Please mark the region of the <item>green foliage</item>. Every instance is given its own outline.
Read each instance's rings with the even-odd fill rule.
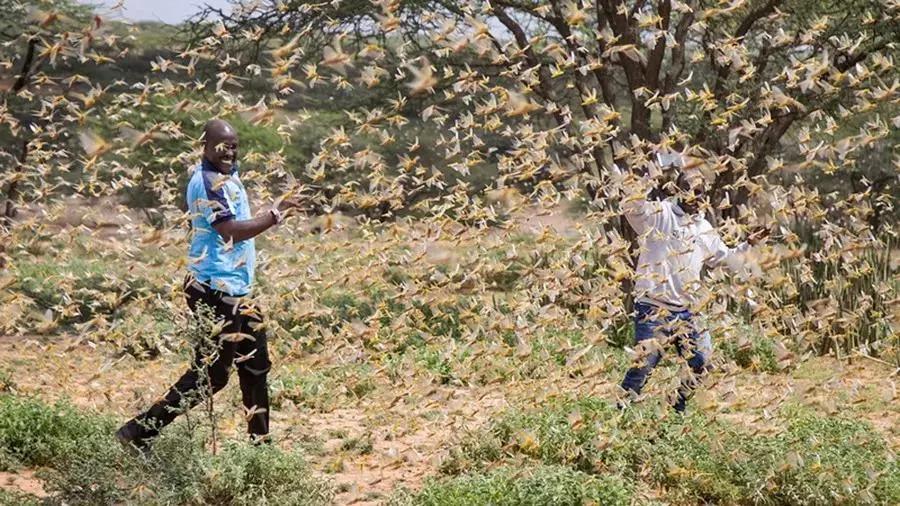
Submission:
[[[114,427],[112,421],[107,418],[88,415],[67,403],[58,403],[51,406],[33,398],[1,394],[0,399],[0,451],[24,465],[35,467],[52,465],[73,452],[78,442],[100,437],[109,437]]]
[[[0,448],[0,471],[7,471],[14,470],[20,467],[20,462],[14,456],[10,454],[8,450],[4,448]]]
[[[20,492],[8,490],[0,488],[0,506],[38,506],[42,504],[42,502],[38,497],[28,494]]]
[[[94,119],[90,126],[105,139],[123,139],[129,137],[122,132],[146,132],[152,129],[179,132],[177,136],[170,134],[142,145],[134,146],[122,152],[117,161],[127,166],[141,169],[132,174],[135,183],[123,189],[128,206],[140,208],[153,208],[165,203],[184,208],[183,193],[173,194],[157,181],[179,188],[185,187],[190,172],[174,169],[187,163],[195,164],[200,162],[200,139],[203,124],[214,116],[229,121],[237,131],[241,142],[240,160],[243,174],[253,171],[264,173],[273,169],[273,160],[279,159],[286,170],[300,176],[307,160],[317,151],[319,140],[344,120],[339,112],[309,113],[298,127],[303,134],[294,136],[292,141],[286,142],[274,124],[251,123],[243,114],[232,112],[212,93],[192,92],[194,93],[161,96],[154,94],[140,107],[123,109],[114,122],[102,117]],[[192,104],[202,104],[202,107],[178,107],[185,100]]]
[[[434,381],[441,384],[448,384],[454,379],[453,368],[450,359],[444,351],[436,347],[428,347],[421,350],[419,355],[422,366],[434,376]]]
[[[0,0],[0,33],[4,34],[4,40],[10,35],[18,35],[24,33],[29,29],[35,28],[35,24],[30,16],[34,10],[54,11],[62,15],[61,18],[68,28],[80,27],[90,19],[93,9],[89,6],[73,0],[32,0],[28,2],[23,2],[19,0]]]
[[[71,505],[106,505],[120,503],[128,498],[128,486],[140,484],[135,478],[139,476],[143,479],[158,481],[144,484],[163,487],[167,485],[159,475],[148,473],[146,468],[134,458],[125,453],[113,436],[116,428],[110,423],[107,430],[66,440],[67,451],[52,462],[48,463],[51,467],[40,471],[39,475],[45,482],[45,489]],[[183,461],[177,461],[177,467],[185,466]]]
[[[867,424],[847,419],[819,417],[805,412],[787,410],[787,430],[774,436],[753,436],[729,426],[717,424],[708,427],[708,432],[686,431],[676,425],[667,425],[654,447],[653,467],[672,491],[690,500],[767,504],[825,504],[855,499],[863,502],[896,503],[898,496],[897,464],[883,439]]]
[[[341,446],[341,450],[354,453],[360,455],[364,455],[371,454],[374,449],[372,439],[370,434],[367,434],[360,437],[345,439]]]
[[[608,505],[626,505],[631,503],[630,485],[613,476],[596,476],[573,470],[563,466],[535,466],[523,469],[504,467],[489,472],[429,482],[417,493],[395,498],[390,504],[397,506],[463,506],[479,504],[501,506],[579,506],[587,504]]]
[[[131,45],[139,55],[147,51],[151,51],[163,49],[172,49],[172,42],[181,35],[179,27],[160,22],[152,21],[142,21],[128,24],[115,21],[111,23],[113,31],[124,34],[130,30],[133,34]]]
[[[0,368],[0,394],[5,393],[9,393],[14,392],[16,388],[16,383],[12,371],[4,367],[5,368]]]
[[[36,313],[42,314],[49,309],[55,325],[67,326],[88,321],[96,316],[110,316],[139,295],[162,292],[162,288],[154,288],[146,278],[128,271],[116,272],[109,263],[100,259],[89,259],[85,256],[73,255],[65,258],[46,255],[38,259],[16,262],[12,270],[15,280],[10,288],[29,298]],[[6,322],[5,324],[24,323],[37,331],[41,325],[48,323],[44,321],[20,322]]]
[[[170,349],[172,343],[176,341],[184,323],[181,318],[166,306],[157,301],[153,301],[154,308],[147,310],[140,310],[133,306],[128,307],[118,313],[108,329],[103,334],[104,341],[115,343],[119,349],[139,359],[150,359],[158,357],[163,350]]]
[[[742,367],[757,371],[776,373],[781,370],[775,352],[775,343],[771,338],[754,331],[747,325],[742,325],[735,331],[739,334],[737,339],[722,339],[717,342],[723,356]]]
[[[866,423],[837,417],[825,418],[797,409],[784,409],[785,430],[775,435],[751,434],[726,422],[706,419],[701,415],[662,418],[654,412],[632,407],[620,414],[603,399],[558,400],[544,409],[530,412],[511,411],[491,423],[486,430],[472,434],[453,450],[441,470],[446,475],[478,476],[497,465],[535,461],[547,466],[564,466],[569,470],[600,476],[615,476],[626,483],[643,480],[666,487],[668,497],[685,503],[712,502],[730,504],[826,504],[857,500],[863,503],[896,504],[900,496],[900,481],[897,461],[885,440]]]
[[[515,289],[522,276],[524,268],[528,267],[521,261],[511,261],[497,264],[484,271],[483,275],[485,285],[490,289],[505,292]]]
[[[373,314],[374,310],[373,303],[363,297],[344,291],[331,291],[325,293],[319,298],[319,302],[332,310],[331,319],[331,324],[337,326],[343,323],[357,319],[364,320]]]
[[[296,453],[283,451],[271,445],[254,446],[248,443],[229,442],[215,455],[206,452],[204,434],[188,422],[175,424],[156,440],[148,457],[125,452],[112,435],[116,428],[110,419],[78,409],[64,402],[51,406],[34,399],[2,395],[0,399],[0,453],[14,456],[19,463],[32,467],[49,466],[40,473],[54,499],[73,505],[135,504],[148,505],[181,504],[221,504],[225,505],[292,504],[316,505],[330,503],[332,492],[330,486],[313,477],[303,459]]]
[[[467,381],[479,384],[490,384],[496,381],[510,382],[546,378],[562,372],[571,377],[580,376],[589,368],[598,364],[608,364],[610,359],[617,362],[613,367],[620,367],[623,371],[626,363],[618,364],[618,358],[624,352],[590,341],[582,331],[547,329],[526,337],[520,336],[511,331],[502,332],[499,337],[502,343],[494,346],[497,350],[489,355],[480,353],[474,358],[467,361]],[[492,342],[484,345],[491,350]]]
[[[614,345],[618,347],[631,346],[634,344],[634,322],[633,318],[622,318],[617,324],[611,325],[607,332],[609,341]]]
[[[566,465],[582,471],[589,471],[593,468],[598,449],[590,444],[597,436],[595,422],[602,420],[609,421],[614,417],[614,411],[605,400],[590,398],[574,401],[561,401],[550,409],[527,412],[512,411],[505,414],[491,424],[485,433],[480,433],[464,441],[459,448],[453,450],[449,459],[443,463],[442,471],[455,474],[471,468],[479,469],[487,463],[504,456],[523,455],[550,465]],[[577,416],[581,420],[572,424],[573,416]]]
[[[222,452],[209,460],[206,478],[202,485],[202,504],[255,505],[264,504],[283,505],[314,505],[330,503],[332,492],[329,486],[315,479],[311,474],[304,460],[298,454],[282,451],[269,445],[255,446],[232,442],[224,447]]]

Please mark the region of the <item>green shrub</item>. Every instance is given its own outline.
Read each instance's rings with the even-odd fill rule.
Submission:
[[[868,247],[851,253],[841,252],[848,240],[860,240],[852,236],[840,241],[826,241],[825,229],[818,223],[807,221],[796,221],[790,225],[800,245],[804,246],[804,255],[785,261],[778,267],[780,272],[773,274],[772,279],[778,279],[782,274],[790,280],[774,288],[775,299],[783,306],[796,306],[801,314],[801,319],[786,312],[781,321],[775,320],[784,335],[808,335],[802,344],[821,354],[832,352],[848,355],[862,349],[900,366],[900,351],[897,347],[896,333],[891,325],[893,312],[891,306],[900,291],[900,278],[895,260],[898,246],[897,238],[889,233],[878,234],[874,239],[867,234],[863,240]],[[837,314],[825,320],[817,317],[822,300],[834,300]],[[797,320],[804,322],[798,329]]]
[[[345,439],[341,446],[341,451],[351,452],[360,455],[364,455],[371,454],[374,449],[373,442],[370,434],[366,434],[362,436]]]
[[[110,264],[101,260],[89,260],[76,254],[66,258],[45,256],[39,261],[28,261],[16,262],[13,270],[16,280],[11,286],[11,290],[21,293],[31,300],[34,309],[41,314],[49,309],[56,313],[64,309],[66,314],[54,314],[60,326],[67,327],[88,321],[99,315],[115,315],[119,309],[143,293],[151,292],[153,288],[147,279],[127,272],[110,272]],[[35,328],[40,327],[34,322],[26,322]]]
[[[427,483],[420,492],[395,498],[392,503],[397,506],[458,506],[479,505],[506,506],[581,506],[586,504],[607,505],[626,505],[631,503],[631,484],[624,482],[617,477],[608,476],[604,477],[594,476],[562,466],[537,466],[526,469],[506,467],[482,474],[469,475]]]
[[[202,487],[202,500],[199,504],[256,505],[264,504],[281,505],[314,505],[330,503],[333,492],[329,486],[313,477],[303,459],[296,453],[284,452],[269,445],[255,446],[244,443],[230,443],[224,447],[221,453],[209,459]]]
[[[444,472],[457,473],[472,469],[483,469],[487,464],[518,455],[522,455],[536,459],[547,465],[567,465],[577,470],[592,472],[600,448],[595,443],[598,436],[597,425],[611,421],[615,414],[615,410],[605,399],[587,398],[577,400],[560,400],[542,410],[526,412],[520,411],[510,411],[491,424],[485,432],[475,434],[464,440],[459,448],[451,451],[451,456],[442,466]]]
[[[9,453],[9,450],[4,448],[0,448],[0,471],[11,471],[16,469],[20,467],[20,463],[18,459]]]
[[[131,482],[128,470],[132,467],[139,467],[138,463],[123,452],[122,448],[113,437],[114,428],[110,427],[108,431],[68,441],[66,453],[47,465],[52,467],[40,470],[39,476],[44,479],[46,490],[67,504],[76,505],[103,505],[120,503],[129,498],[127,483]]]
[[[787,467],[786,472],[775,475],[777,487],[772,494],[786,503],[801,504],[818,504],[829,501],[844,500],[864,502],[875,501],[887,504],[900,504],[900,466],[884,440],[867,422],[837,417],[820,417],[806,411],[790,412],[790,421],[787,432],[777,437],[788,451],[795,451],[800,459],[794,462],[783,452],[772,466]],[[759,459],[767,452],[765,447],[756,452]]]
[[[0,452],[24,465],[35,467],[52,465],[76,449],[81,441],[99,437],[109,437],[114,429],[113,421],[107,418],[89,415],[69,404],[61,402],[51,406],[36,399],[3,394],[0,398]]]
[[[336,331],[343,323],[355,320],[364,320],[369,317],[374,313],[375,309],[372,301],[345,291],[334,290],[324,293],[319,299],[319,303],[332,310],[332,314],[322,319],[321,324],[328,324]]]
[[[0,488],[0,506],[38,506],[42,504],[42,502],[38,497],[28,494],[16,491],[7,490]]]
[[[108,329],[104,329],[99,336],[103,341],[114,344],[116,348],[140,360],[157,358],[162,352],[172,349],[180,333],[184,333],[184,328],[188,323],[184,321],[167,306],[161,304],[157,301],[151,301],[152,308],[141,307],[136,304],[131,306],[112,322]]]
[[[101,445],[88,443],[76,448],[73,453],[47,473],[48,488],[69,504],[90,505],[121,503],[157,505],[172,504],[198,505],[213,504],[225,505],[294,504],[310,505],[327,504],[333,494],[329,485],[314,478],[302,458],[296,453],[283,451],[271,445],[256,446],[243,442],[228,441],[215,456],[205,451],[203,435],[182,424],[169,428],[154,444],[152,451],[147,458],[134,457],[121,451],[117,444]]]
[[[16,383],[11,370],[4,368],[0,368],[0,393],[10,393],[16,391]]]
[[[701,414],[662,417],[647,407],[633,406],[620,414],[603,399],[559,399],[543,409],[529,412],[511,411],[501,416],[486,428],[465,438],[442,465],[442,473],[452,475],[479,474],[498,465],[533,461],[546,466],[564,466],[571,470],[599,476],[617,476],[626,482],[643,481],[665,486],[667,498],[682,503],[765,504],[828,504],[846,502],[900,504],[900,467],[884,438],[865,422],[835,417],[826,418],[794,408],[783,410],[785,430],[777,435],[752,434],[727,422],[707,419]]]
[[[298,405],[319,411],[329,411],[335,407],[330,394],[336,386],[327,376],[320,372],[314,372],[306,375],[284,374],[280,375],[270,380],[271,400],[271,405],[276,408],[282,408],[284,400],[289,400]]]
[[[451,362],[446,352],[439,348],[435,347],[425,347],[419,351],[419,359],[423,367],[434,376],[434,381],[441,384],[448,384],[455,378]]]
[[[464,297],[457,300],[431,305],[413,300],[412,305],[417,310],[416,314],[421,315],[421,321],[418,328],[422,331],[434,336],[458,339],[462,336],[465,327],[460,319],[460,315],[466,305],[472,302]]]
[[[247,443],[226,442],[216,455],[206,451],[206,432],[194,419],[185,419],[169,428],[154,443],[148,456],[137,456],[123,450],[113,436],[115,425],[107,418],[94,414],[80,412],[64,402],[49,406],[37,400],[0,395],[0,453],[7,453],[24,465],[46,468],[39,471],[54,499],[70,505],[142,504],[153,505],[176,504],[221,504],[225,505],[292,504],[314,505],[329,503],[332,492],[329,485],[314,478],[300,455],[268,445],[254,446]]]
[[[482,274],[485,286],[489,289],[504,292],[514,291],[523,275],[524,269],[520,262],[510,262],[488,267]]]
[[[843,502],[894,504],[900,499],[900,481],[897,477],[897,464],[883,439],[867,423],[837,418],[824,418],[808,413],[789,412],[787,431],[774,436],[752,435],[721,423],[710,424],[701,431],[686,431],[675,423],[664,427],[663,436],[657,440],[650,456],[655,475],[668,486],[671,493],[689,501],[758,504],[829,504]]]
[[[769,373],[776,373],[781,370],[776,356],[774,341],[770,337],[764,336],[752,331],[748,326],[744,325],[737,331],[744,333],[737,339],[721,339],[716,343],[721,351],[722,356],[744,368]]]
[[[607,332],[607,338],[610,343],[617,347],[632,346],[634,345],[634,322],[633,318],[621,318],[610,326]]]

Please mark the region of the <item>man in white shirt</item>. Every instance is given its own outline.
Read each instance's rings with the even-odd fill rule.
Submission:
[[[640,252],[636,273],[635,292],[635,336],[637,356],[636,364],[627,371],[621,387],[633,396],[638,396],[652,370],[662,357],[662,352],[673,343],[680,356],[686,358],[691,370],[683,379],[671,404],[676,411],[683,412],[687,401],[708,367],[711,345],[708,332],[698,328],[691,308],[699,292],[702,267],[724,264],[736,272],[744,265],[744,257],[751,243],[762,238],[764,232],[760,231],[735,248],[728,248],[716,231],[699,211],[703,178],[699,170],[687,168],[684,158],[679,154],[664,154],[656,156],[660,167],[674,167],[678,174],[676,182],[679,192],[677,200],[652,201],[639,194],[626,199],[622,206],[625,217],[638,236]]]

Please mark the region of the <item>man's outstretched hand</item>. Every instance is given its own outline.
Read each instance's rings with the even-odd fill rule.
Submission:
[[[313,212],[315,209],[315,205],[311,196],[304,194],[292,193],[284,196],[276,201],[276,208],[286,217],[296,214]]]
[[[276,205],[277,209],[286,217],[296,213],[300,213],[308,211],[311,207],[307,199],[299,196],[292,196],[278,200]]]

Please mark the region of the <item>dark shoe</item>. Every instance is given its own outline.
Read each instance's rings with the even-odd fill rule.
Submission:
[[[141,436],[142,430],[137,421],[131,420],[120,428],[115,434],[115,437],[124,448],[133,455],[147,456],[150,448],[149,442]]]

